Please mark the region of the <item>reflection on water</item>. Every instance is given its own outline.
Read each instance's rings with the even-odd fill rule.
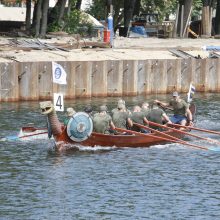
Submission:
[[[104,150],[100,148],[75,151],[68,153],[59,153],[54,150],[53,140],[31,142],[0,142],[0,170],[1,174],[0,183],[0,219],[133,219],[218,219],[220,215],[220,189],[219,152],[197,150],[177,144],[157,145],[148,149],[139,148],[135,149],[129,148],[122,149],[116,148],[108,148]],[[25,102],[21,103],[0,103],[0,138],[14,134],[23,126],[28,124],[39,127],[44,127],[46,123],[44,116],[40,115],[38,102]],[[196,94],[195,101],[198,107],[197,126],[206,129],[220,130],[220,94]],[[110,109],[116,106],[117,98],[108,98],[104,99],[96,98],[95,99],[66,101],[66,107],[72,106],[78,111],[83,109],[86,104],[91,103],[97,108],[103,103],[107,104]],[[131,107],[146,100],[160,99],[168,100],[168,96],[157,95],[145,97],[125,98],[127,105]],[[204,141],[198,141],[193,138],[188,138],[194,143],[205,146],[213,145]],[[195,133],[197,134],[213,138],[220,141],[220,136],[203,133]],[[64,113],[58,113],[58,117],[63,121]]]

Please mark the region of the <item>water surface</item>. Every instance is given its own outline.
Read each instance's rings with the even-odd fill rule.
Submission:
[[[25,142],[5,141],[0,142],[0,219],[82,219],[108,219],[123,220],[132,219],[220,219],[220,171],[219,167],[220,157],[220,152],[199,150],[177,144],[160,145],[149,148],[126,149],[110,148],[101,151],[100,148],[83,150],[76,152],[59,154],[54,149],[53,140]],[[44,127],[46,123],[45,117],[40,114],[38,102],[24,102],[20,103],[0,103],[0,138],[17,133],[22,126],[26,125]],[[195,101],[198,107],[197,126],[206,129],[220,130],[220,94],[196,94]],[[91,103],[95,108],[104,103],[108,105],[109,109],[115,107],[117,98],[109,98],[103,99],[96,98],[92,99],[65,101],[66,107],[74,107],[77,111],[82,110],[86,104]],[[168,96],[157,95],[145,97],[125,98],[128,107],[139,104],[145,100],[161,99],[168,100]],[[190,142],[208,147],[217,146],[207,142],[188,138]],[[220,141],[220,135],[203,134],[204,137],[213,138]],[[58,113],[59,119],[64,120],[64,113]],[[196,135],[203,135],[199,131]]]

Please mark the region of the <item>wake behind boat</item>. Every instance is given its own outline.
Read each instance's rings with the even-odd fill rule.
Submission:
[[[185,136],[183,133],[169,129],[163,132],[156,132],[145,134],[140,133],[131,131],[131,134],[122,135],[122,134],[117,135],[109,134],[104,134],[92,132],[93,128],[92,120],[87,114],[83,112],[79,112],[72,116],[66,127],[60,122],[54,109],[53,104],[49,101],[44,102],[40,102],[40,106],[42,114],[46,115],[49,123],[49,126],[55,141],[56,147],[59,150],[65,150],[65,146],[74,145],[88,146],[92,147],[99,146],[107,147],[105,146],[128,147],[134,147],[132,148],[141,147],[149,147],[153,145],[161,144],[165,144],[176,140],[176,138],[182,138]],[[170,137],[168,141],[163,135],[167,135]]]
[[[19,134],[9,136],[5,136],[7,137],[1,139],[1,141],[26,141],[43,140],[48,139],[48,132],[47,128],[37,128],[29,126],[25,126],[27,127],[22,127],[18,133]]]

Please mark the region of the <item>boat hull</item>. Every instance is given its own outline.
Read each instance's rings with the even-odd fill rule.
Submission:
[[[64,144],[68,144],[86,146],[94,147],[96,146],[100,146],[107,147],[105,146],[126,147],[130,147],[134,148],[141,147],[149,147],[153,145],[164,144],[168,143],[170,141],[166,141],[159,139],[159,138],[164,136],[155,133],[151,133],[144,135],[114,135],[102,134],[93,132],[90,137],[86,140],[81,142],[75,142],[70,139],[66,133],[64,128],[62,133],[59,135],[54,137],[56,145],[58,148],[62,145]],[[183,138],[184,135],[178,132],[168,131],[164,132],[164,133],[172,136],[178,138]]]

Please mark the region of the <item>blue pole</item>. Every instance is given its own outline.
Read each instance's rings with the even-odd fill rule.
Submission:
[[[113,45],[114,30],[113,25],[113,18],[111,14],[112,13],[110,13],[107,20],[108,22],[108,29],[110,32],[110,44]]]

